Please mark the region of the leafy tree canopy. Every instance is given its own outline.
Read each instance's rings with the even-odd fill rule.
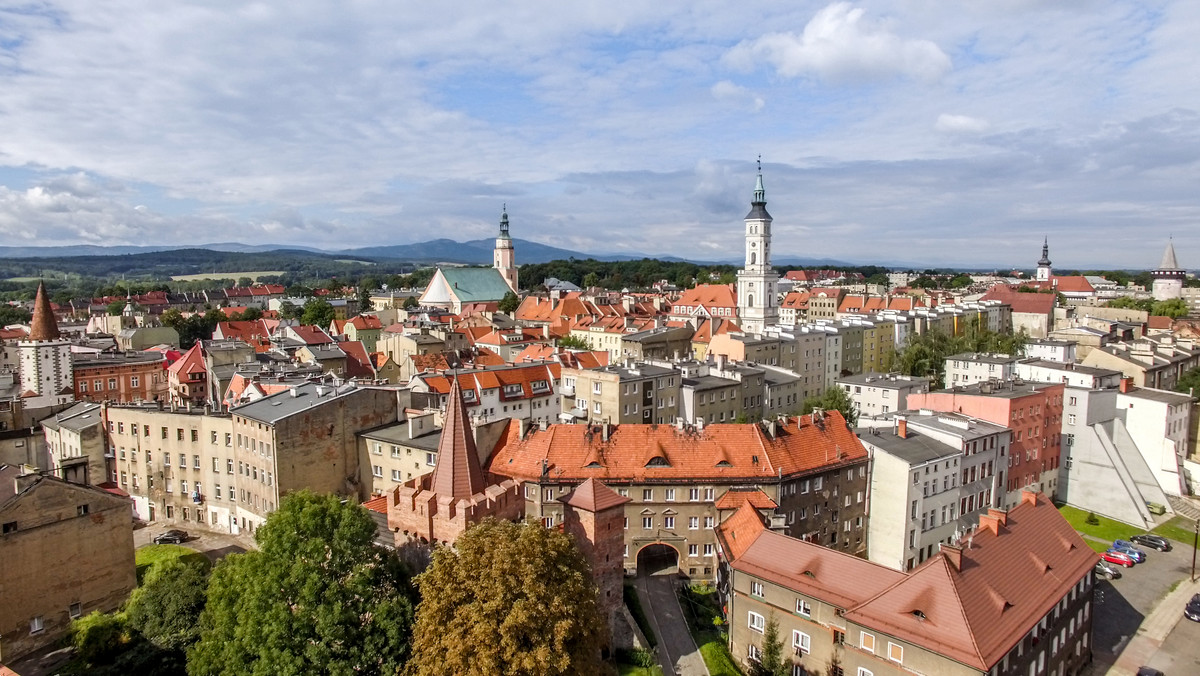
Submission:
[[[944,387],[945,357],[964,352],[981,352],[1005,354],[1014,356],[1023,355],[1028,336],[1024,331],[1017,333],[997,333],[971,325],[962,335],[954,336],[935,330],[922,334],[910,334],[903,350],[893,352],[888,361],[888,369],[909,375],[932,378],[931,387],[936,390]]]
[[[567,335],[558,339],[557,344],[560,347],[578,350],[590,350],[591,348],[587,341],[577,336]]]
[[[135,590],[125,607],[129,625],[157,647],[167,650],[184,650],[199,638],[199,618],[205,604],[207,584],[207,573],[203,566],[186,564],[177,560],[153,567],[141,586]]]
[[[785,659],[783,642],[779,634],[778,622],[773,612],[767,620],[764,630],[760,660],[751,671],[754,676],[790,676],[791,666],[789,659]]]
[[[31,321],[32,315],[26,308],[4,304],[0,304],[0,327],[12,324],[24,324]]]
[[[304,304],[303,311],[300,320],[302,324],[326,327],[330,326],[336,316],[333,306],[326,300],[319,298],[312,298]]]
[[[1175,388],[1176,391],[1187,394],[1195,394],[1200,396],[1200,367],[1196,367],[1186,372],[1183,376],[1178,379]]]
[[[596,601],[596,591],[587,563],[569,535],[542,527],[538,522],[516,523],[489,519],[463,533],[452,548],[440,547],[435,552],[431,566],[417,579],[422,594],[414,630],[413,655],[409,671],[415,676],[521,674],[532,676],[603,674],[598,654],[603,628]]]
[[[520,299],[514,292],[508,291],[498,304],[498,310],[503,313],[510,315],[516,312],[520,304]]]
[[[827,389],[820,396],[811,396],[805,399],[802,404],[801,414],[806,415],[810,413],[816,408],[820,408],[824,410],[835,410],[839,411],[851,427],[857,426],[858,412],[849,395],[843,388],[835,386]]]
[[[362,506],[342,503],[338,497],[301,491],[288,496],[255,535],[261,550],[225,557],[212,572],[205,608],[200,618],[200,640],[188,651],[188,673],[192,676],[249,674],[297,676],[311,674],[350,676],[399,673],[408,657],[412,614],[411,589],[407,572],[395,555],[373,545],[377,525]]]

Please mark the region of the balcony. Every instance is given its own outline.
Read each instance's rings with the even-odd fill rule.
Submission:
[[[575,386],[571,385],[562,385],[559,389],[560,394],[567,397],[575,397]]]

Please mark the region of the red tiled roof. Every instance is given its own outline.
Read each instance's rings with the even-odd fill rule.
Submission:
[[[323,330],[319,327],[307,325],[299,325],[291,327],[299,339],[303,341],[308,345],[313,345],[326,344],[334,342],[330,336]]]
[[[868,455],[858,438],[849,430],[839,412],[829,411],[821,424],[813,424],[810,416],[788,419],[771,439],[758,424],[708,424],[701,430],[681,430],[669,425],[622,424],[611,427],[607,442],[592,425],[555,424],[544,430],[532,430],[522,439],[506,438],[499,443],[489,463],[492,472],[516,478],[536,478],[542,476],[543,460],[561,481],[593,479],[622,482],[678,478],[723,480],[760,478],[781,472],[786,475],[862,460]],[[652,461],[647,452],[655,453],[661,460]]]
[[[1161,329],[1170,330],[1173,325],[1173,318],[1165,316],[1149,316],[1147,323],[1148,328],[1153,329]]]
[[[559,500],[564,503],[589,512],[596,513],[630,502],[630,498],[622,496],[598,481],[589,478],[573,491]]]
[[[807,291],[792,291],[787,294],[780,306],[781,308],[802,309],[807,309],[811,294]]]
[[[1048,315],[1052,314],[1057,300],[1055,294],[1035,292],[1021,292],[1010,289],[1006,284],[1001,283],[993,286],[983,295],[982,300],[996,300],[1009,305],[1014,313]]]
[[[358,330],[378,330],[383,328],[381,320],[377,316],[365,315],[359,315],[354,317],[347,322],[352,325]]]
[[[29,334],[22,328],[8,329],[0,328],[0,340],[22,340]]]
[[[737,509],[746,504],[750,504],[753,508],[762,510],[775,508],[779,505],[764,492],[760,489],[756,488],[752,490],[739,490],[731,489],[726,491],[715,503],[715,507],[720,510]]]
[[[899,581],[844,613],[847,618],[926,648],[974,668],[988,672],[1093,567],[1098,557],[1042,494],[1025,493],[1020,504],[1006,514],[1006,525],[978,528],[968,542],[962,542],[961,565],[956,565],[945,550]]]
[[[362,506],[368,510],[387,515],[388,500],[386,495],[381,496],[375,497],[362,503]]]
[[[337,344],[345,353],[347,357],[345,370],[347,377],[373,378],[375,374],[370,358],[361,341],[344,341]]]
[[[700,284],[693,288],[686,290],[673,306],[693,307],[702,306],[706,308],[721,307],[728,308],[737,307],[737,301],[736,294],[731,284]]]
[[[167,370],[174,375],[180,380],[190,380],[190,374],[197,373],[207,373],[207,368],[201,346],[198,341],[194,346],[184,353],[182,357],[169,366]]]
[[[717,530],[717,535],[722,544],[726,558],[732,562],[739,560],[747,550],[766,529],[760,514],[755,508],[744,502],[735,513],[721,523]]]

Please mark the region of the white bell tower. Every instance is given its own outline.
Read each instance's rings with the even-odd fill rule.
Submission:
[[[762,333],[764,328],[778,324],[778,305],[776,296],[778,285],[778,276],[772,268],[770,254],[772,217],[767,213],[760,158],[758,165],[758,175],[750,211],[745,218],[745,267],[737,272],[737,291],[740,326],[747,333]]]

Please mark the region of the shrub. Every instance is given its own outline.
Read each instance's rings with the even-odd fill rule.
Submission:
[[[618,662],[646,668],[653,668],[657,663],[656,657],[652,651],[640,648],[631,650],[621,649],[616,650],[616,657]]]
[[[88,615],[72,622],[72,642],[80,658],[91,664],[107,663],[124,650],[130,639],[126,617],[123,613],[107,614],[94,611]]]
[[[1093,512],[1089,512],[1085,519],[1085,523],[1089,525],[1099,525],[1100,521],[1096,514]]]

